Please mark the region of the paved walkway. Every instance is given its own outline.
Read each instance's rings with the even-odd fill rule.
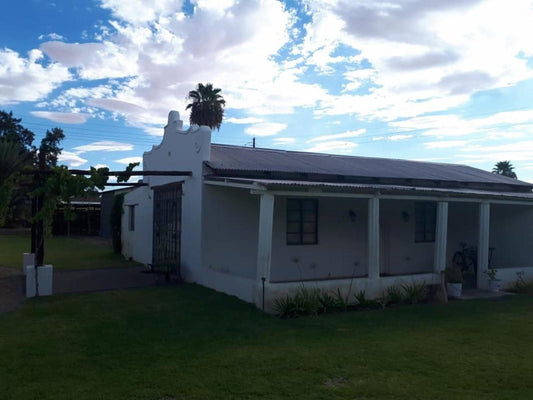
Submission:
[[[53,284],[53,294],[61,294],[100,291],[147,287],[165,283],[164,276],[151,273],[143,266],[135,267],[81,270],[54,271]],[[18,307],[25,299],[25,277],[22,272],[11,268],[0,267],[0,313],[11,311]]]
[[[53,294],[59,294],[98,291],[134,288],[152,286],[163,280],[158,275],[150,273],[146,268],[142,266],[137,267],[100,269],[80,270],[72,270],[54,271],[53,286]]]

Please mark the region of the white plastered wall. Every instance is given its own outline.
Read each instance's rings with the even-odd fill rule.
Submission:
[[[491,204],[490,237],[489,242],[490,246],[494,248],[491,265],[497,269],[533,267],[533,207],[524,205],[498,204]]]
[[[122,252],[125,258],[134,260],[141,263],[147,264],[151,264],[152,260],[152,251],[153,199],[152,191],[147,187],[140,187],[126,194],[124,198],[124,203],[122,219]],[[129,231],[129,209],[132,205],[135,209],[135,222],[133,231]]]
[[[259,196],[250,194],[250,190],[226,187],[206,185],[204,189],[203,232],[203,240],[204,266],[208,273],[215,272],[255,280],[257,268],[257,256],[259,220]]]
[[[435,242],[425,242],[419,243],[415,242],[415,202],[411,200],[394,200],[380,199],[380,273],[387,275],[400,275],[432,272],[434,268],[434,260]]]
[[[275,196],[274,215],[271,271],[270,280],[275,282],[358,277],[367,276],[368,266],[367,218],[368,213],[367,200],[363,199],[335,198],[322,197],[318,198],[318,245],[286,245],[286,206],[287,196]],[[350,214],[351,210],[355,215],[354,222]]]
[[[183,123],[179,118],[179,112],[171,111],[168,118],[168,123],[164,130],[164,134],[161,144],[153,147],[151,151],[145,152],[143,156],[143,169],[158,171],[191,171],[193,175],[189,177],[179,176],[148,176],[144,179],[152,196],[154,187],[173,182],[183,181],[182,212],[181,253],[181,275],[187,281],[201,281],[202,251],[201,253],[202,203],[203,180],[202,176],[203,162],[210,159],[211,130],[206,126],[199,127],[193,126],[183,131]],[[135,234],[127,237],[130,242],[140,241],[145,242],[149,236],[151,244],[152,228],[151,225],[144,233],[136,229]],[[123,224],[127,222],[123,216]]]

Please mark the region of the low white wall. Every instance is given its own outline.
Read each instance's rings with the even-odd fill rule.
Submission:
[[[153,202],[153,192],[147,187],[140,187],[126,194],[124,198],[124,204],[122,218],[122,253],[124,257],[141,263],[148,264],[152,263]],[[129,206],[135,206],[135,227],[134,231],[129,231]]]
[[[366,276],[368,269],[367,221],[368,217],[367,200],[361,199],[331,198],[322,197],[318,199],[318,245],[286,245],[286,206],[287,197],[276,196],[274,207],[273,239],[272,244],[271,281],[296,281],[314,279],[341,278],[356,276]],[[355,221],[352,221],[349,214],[350,210],[356,214]]]
[[[499,268],[497,274],[497,278],[501,280],[503,288],[511,288],[515,285],[518,280],[519,274],[523,276],[522,277],[525,281],[529,281],[533,280],[533,266],[528,267],[514,268]]]
[[[203,263],[205,269],[255,280],[257,267],[258,229],[259,211],[259,196],[250,194],[249,190],[216,186],[204,185],[204,192],[202,243]]]
[[[388,287],[416,283],[424,283],[428,285],[438,284],[441,280],[440,274],[428,273],[426,274],[417,274],[408,276],[388,277],[383,277],[379,279],[358,278],[354,279],[346,279],[300,282],[267,283],[265,286],[265,310],[269,312],[274,311],[274,300],[285,297],[287,294],[294,295],[302,286],[308,289],[317,289],[329,292],[333,294],[340,290],[343,296],[348,296],[348,300],[351,305],[355,303],[355,294],[361,291],[365,291],[366,298],[375,299],[380,297]],[[256,289],[256,294],[255,303],[259,308],[262,304],[262,291],[259,283]]]

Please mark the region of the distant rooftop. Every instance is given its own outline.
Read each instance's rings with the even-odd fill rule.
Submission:
[[[228,176],[254,178],[268,178],[309,181],[347,182],[413,185],[431,187],[465,187],[499,191],[511,191],[530,192],[533,188],[532,184],[517,180],[465,165],[415,161],[396,159],[363,157],[279,150],[211,144],[211,160],[205,163],[210,170],[208,174],[219,176]]]

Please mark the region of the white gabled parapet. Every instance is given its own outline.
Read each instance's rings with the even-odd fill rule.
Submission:
[[[192,171],[194,178],[200,178],[201,175],[203,162],[210,160],[211,129],[206,126],[199,127],[194,125],[185,130],[183,128],[183,123],[177,111],[170,111],[168,117],[168,122],[164,129],[164,135],[161,143],[143,154],[143,170],[171,171],[169,170],[185,170]],[[183,180],[183,177],[165,177],[154,176],[150,177],[145,177],[145,181],[151,187],[179,180]]]

